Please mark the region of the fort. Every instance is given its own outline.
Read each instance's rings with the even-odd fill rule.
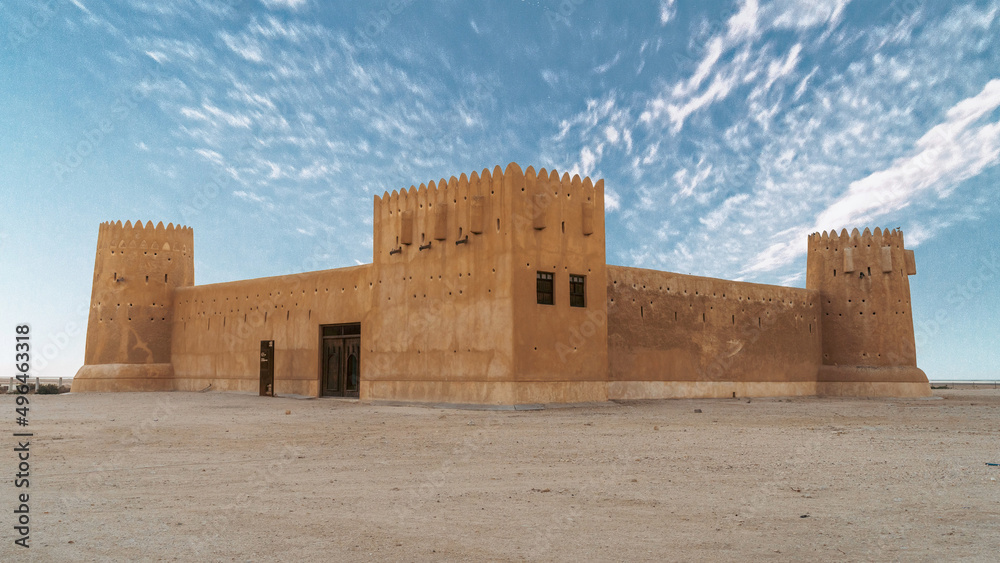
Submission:
[[[190,227],[136,222],[100,224],[84,365],[73,380],[73,392],[211,390],[316,396],[359,396],[362,400],[514,405],[671,398],[782,396],[929,396],[927,376],[917,367],[908,276],[916,274],[914,253],[904,248],[903,234],[896,230],[833,231],[809,235],[806,289],[730,281],[606,264],[603,181],[511,164],[374,197],[373,263],[352,267],[208,285],[194,285],[193,232]]]

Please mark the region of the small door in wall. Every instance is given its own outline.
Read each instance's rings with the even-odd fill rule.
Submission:
[[[274,340],[260,341],[260,388],[259,392],[260,396],[274,396]]]

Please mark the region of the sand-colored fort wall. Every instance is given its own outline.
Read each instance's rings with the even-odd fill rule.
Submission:
[[[608,315],[609,399],[811,395],[816,394],[816,372],[822,358],[819,291],[730,281],[618,266],[608,266]]]
[[[204,389],[211,383],[213,390],[258,392],[260,379],[260,341],[273,340],[275,344],[274,393],[319,396],[320,325],[364,322],[374,292],[371,265],[354,267],[183,288],[175,291],[173,304],[175,315],[172,338],[172,355],[176,390],[189,391]],[[362,331],[362,346],[369,346],[369,336]]]
[[[455,403],[514,403],[515,390],[511,384],[513,330],[511,281],[510,199],[503,185],[503,172],[498,167],[435,181],[375,198],[374,243],[374,287],[370,322],[362,328],[371,343],[363,348],[361,397],[374,400],[439,401]]]
[[[536,171],[530,165],[522,174],[520,168],[508,169],[503,182],[512,199],[511,221],[513,242],[514,378],[520,385],[519,403],[563,402],[568,403],[607,400],[607,276],[605,254],[604,202],[603,179],[594,185],[590,179],[544,169]],[[539,271],[553,274],[553,305],[539,304],[536,291],[537,275]],[[570,276],[583,276],[586,297],[582,308],[570,305]]]

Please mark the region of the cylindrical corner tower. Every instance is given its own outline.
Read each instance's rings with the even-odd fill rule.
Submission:
[[[193,232],[190,227],[136,222],[119,223],[101,223],[99,231],[86,345],[85,364],[75,376],[72,387],[73,392],[100,391],[145,391],[168,390],[173,389],[173,371],[171,363],[172,304],[174,288],[194,285]]]
[[[819,394],[859,396],[925,396],[931,393],[925,373],[917,367],[908,276],[916,274],[913,252],[905,249],[902,231],[876,229],[874,233],[865,228],[864,233],[843,231],[810,235],[808,244],[807,288],[820,290],[822,310],[821,327],[823,353],[818,375]]]

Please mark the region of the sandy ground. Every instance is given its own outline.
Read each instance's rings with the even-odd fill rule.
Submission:
[[[376,406],[335,399],[304,400],[218,393],[80,394],[31,397],[31,549],[13,546],[14,485],[6,478],[0,496],[4,530],[0,561],[121,560],[346,561],[625,560],[994,560],[1000,546],[1000,468],[984,464],[1000,462],[1000,390],[935,390],[939,398],[918,400],[763,399],[654,401],[525,412],[470,411],[409,406]],[[5,447],[0,464],[11,477],[17,466],[11,447]],[[8,439],[13,431],[13,397],[6,396]]]

